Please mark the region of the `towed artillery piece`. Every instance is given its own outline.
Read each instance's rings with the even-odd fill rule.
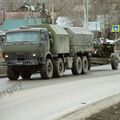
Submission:
[[[94,41],[94,48],[92,53],[91,62],[92,66],[94,64],[104,65],[107,64],[111,64],[111,66],[113,70],[117,70],[118,68],[118,64],[120,61],[120,39],[114,40],[115,41],[111,40],[98,39]]]

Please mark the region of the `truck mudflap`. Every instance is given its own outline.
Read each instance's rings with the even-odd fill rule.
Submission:
[[[39,65],[38,61],[36,60],[21,60],[17,61],[8,61],[0,62],[0,66],[13,66],[13,65],[17,66],[21,66],[26,65],[26,66],[35,65]]]

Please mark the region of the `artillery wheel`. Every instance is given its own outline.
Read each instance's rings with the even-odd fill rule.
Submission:
[[[118,68],[118,59],[116,57],[112,57],[111,60],[111,66],[113,70],[117,70]]]
[[[57,58],[54,62],[54,77],[62,77],[64,72],[64,64],[62,58]]]
[[[83,56],[82,59],[82,67],[83,65],[82,70],[82,74],[86,74],[88,71],[89,67],[88,63],[89,65],[88,60],[89,59],[85,56]]]
[[[8,76],[9,80],[13,81],[11,80],[17,80],[18,79],[20,74],[18,74],[20,73],[11,67],[8,67],[7,70],[7,78]]]
[[[77,57],[74,57],[73,64],[71,71],[72,71],[73,75],[77,75],[81,74],[82,70],[82,61],[80,57],[79,56],[75,56]]]
[[[45,79],[49,79],[52,78],[53,74],[53,64],[51,59],[49,58],[47,58],[45,64],[42,65],[40,70],[41,76],[41,78]]]

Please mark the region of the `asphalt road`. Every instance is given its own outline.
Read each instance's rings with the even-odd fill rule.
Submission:
[[[106,64],[106,66],[93,67],[91,71],[89,71],[87,75],[76,76],[72,76],[70,71],[66,72],[64,77],[56,79],[45,80],[41,80],[39,76],[30,80],[26,80],[11,82],[6,78],[4,78],[0,79],[0,86],[1,90],[0,95],[0,119],[3,120],[34,120],[32,119],[39,120],[48,120],[56,117],[68,112],[87,105],[94,102],[105,98],[116,94],[120,93],[120,69],[116,71],[111,70],[110,66]],[[30,89],[33,88],[35,89]]]
[[[120,66],[119,64],[119,68],[116,72],[116,70],[112,70],[110,65],[104,65],[102,66],[92,67],[90,71],[85,75],[81,75],[75,76],[72,75],[71,70],[67,70],[62,78],[54,78],[46,80],[43,80],[41,79],[39,74],[37,74],[33,75],[31,79],[29,80],[23,80],[20,78],[19,77],[19,81],[9,81],[8,78],[0,78],[0,91],[1,91],[5,90],[13,85],[18,83],[18,85],[20,81],[21,87],[22,90],[27,89],[39,87],[43,86],[54,85],[56,84],[69,82],[74,81],[78,81],[83,80],[89,78],[94,78],[104,76],[115,75],[120,73]]]

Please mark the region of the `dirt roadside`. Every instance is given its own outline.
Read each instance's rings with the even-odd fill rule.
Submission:
[[[100,101],[96,101],[95,103],[92,103],[88,105],[86,105],[82,108],[75,110],[77,111],[72,111],[63,115],[64,116],[54,119],[57,120],[120,120],[120,92],[119,94],[112,96],[111,96]]]
[[[117,104],[103,110],[100,112],[95,114],[88,118],[84,119],[85,120],[120,120],[120,103]]]

